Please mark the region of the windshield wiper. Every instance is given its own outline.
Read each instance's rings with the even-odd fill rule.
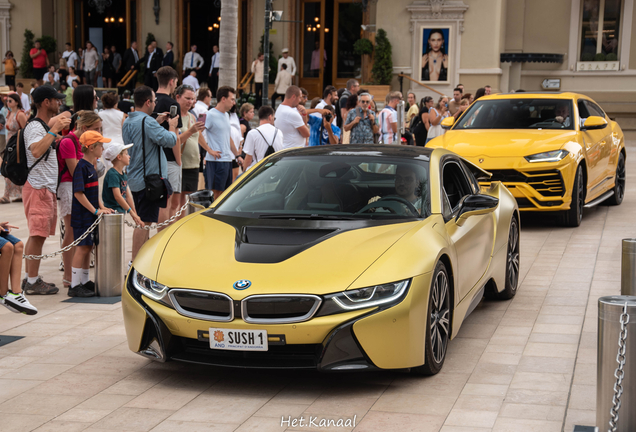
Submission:
[[[345,215],[333,215],[311,214],[307,214],[303,213],[299,214],[289,213],[270,213],[259,215],[259,219],[292,219],[315,220],[356,220],[360,219],[360,217]]]

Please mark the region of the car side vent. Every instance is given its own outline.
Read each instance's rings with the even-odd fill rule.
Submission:
[[[308,229],[286,228],[273,228],[248,226],[244,228],[242,242],[249,244],[272,245],[302,245],[313,242],[336,231],[332,229]]]

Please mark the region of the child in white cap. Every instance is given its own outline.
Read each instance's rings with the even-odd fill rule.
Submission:
[[[114,166],[107,171],[104,180],[102,198],[105,207],[110,208],[119,213],[130,213],[136,224],[144,226],[144,224],[136,213],[134,202],[129,188],[127,184],[128,179],[123,167],[130,165],[130,156],[126,150],[134,145],[132,144],[125,145],[114,141],[104,152],[103,157]]]

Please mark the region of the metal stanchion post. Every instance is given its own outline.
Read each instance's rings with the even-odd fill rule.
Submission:
[[[636,431],[636,375],[636,296],[608,296],[599,298],[598,305],[597,389],[596,406],[596,424],[601,431],[614,430],[621,432]],[[616,428],[610,428],[610,418],[616,423]]]
[[[636,296],[636,239],[631,238],[622,240],[622,249],[621,272],[621,294],[624,295]]]
[[[124,221],[125,215],[121,213],[103,215],[102,220],[99,226],[99,244],[97,245],[96,268],[96,286],[99,297],[113,297],[121,295],[124,281],[125,270],[124,259]]]

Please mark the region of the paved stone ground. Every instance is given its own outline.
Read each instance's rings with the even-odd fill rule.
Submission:
[[[551,219],[524,214],[521,239],[523,280],[516,298],[507,302],[484,301],[464,324],[457,338],[451,342],[445,366],[439,375],[423,379],[403,372],[385,372],[329,375],[312,372],[255,372],[191,366],[179,363],[155,364],[127,350],[120,303],[111,305],[65,303],[66,292],[50,297],[29,297],[41,312],[31,318],[0,308],[0,334],[25,337],[0,348],[0,431],[143,431],[164,432],[319,430],[349,431],[354,427],[281,427],[282,418],[326,419],[356,419],[355,431],[541,431],[572,431],[574,424],[593,425],[595,421],[596,344],[597,300],[600,296],[620,293],[621,238],[636,237],[636,226],[632,218],[636,210],[636,150],[628,148],[628,186],[626,200],[621,207],[600,206],[585,211],[583,224],[577,229],[558,228]],[[28,237],[21,203],[0,206],[0,218],[22,227],[15,235]],[[41,275],[61,286],[62,275],[56,259],[43,262]],[[57,250],[58,238],[47,241],[45,251]]]

